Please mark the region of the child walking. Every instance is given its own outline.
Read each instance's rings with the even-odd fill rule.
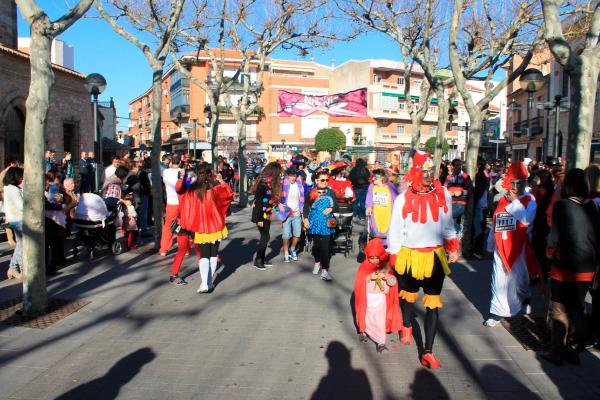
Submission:
[[[138,217],[133,204],[133,193],[128,193],[123,201],[125,207],[122,228],[123,233],[126,237],[127,241],[127,246],[129,250],[135,250],[136,248],[135,243],[137,236],[138,231],[137,218]]]
[[[376,343],[378,353],[383,352],[386,348],[386,334],[400,331],[402,324],[402,320],[399,306],[397,281],[393,273],[392,267],[388,263],[390,254],[386,252],[381,239],[375,238],[369,242],[365,248],[366,259],[360,266],[355,279],[354,292],[356,316],[356,323],[358,327],[361,342],[367,342],[369,337]]]

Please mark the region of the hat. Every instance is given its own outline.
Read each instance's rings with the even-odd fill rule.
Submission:
[[[434,168],[434,164],[432,159],[430,153],[418,150],[417,150],[413,156],[413,168],[418,168],[421,170],[428,170]]]
[[[532,161],[532,159],[527,157],[523,159],[523,163],[527,168],[529,165]]]
[[[386,261],[390,255],[385,249],[383,243],[380,238],[376,238],[369,241],[367,245],[365,246],[364,251],[368,259],[370,257],[378,257],[382,261]]]
[[[332,171],[338,169],[345,168],[348,166],[345,162],[341,161],[337,161],[327,167]]]
[[[529,175],[527,168],[523,162],[517,161],[510,164],[508,168],[508,171],[505,178],[503,183],[503,187],[507,190],[511,188],[511,183],[514,181],[526,181]]]
[[[297,173],[297,169],[293,167],[291,167],[286,169],[286,175],[296,175]]]
[[[557,157],[548,157],[546,161],[546,165],[549,167],[563,167]]]
[[[298,154],[302,152],[298,149],[299,148],[294,147],[289,150],[291,153]]]

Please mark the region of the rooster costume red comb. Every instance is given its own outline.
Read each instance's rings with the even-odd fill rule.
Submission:
[[[427,223],[427,209],[429,205],[433,221],[438,221],[441,207],[445,213],[448,209],[446,202],[444,188],[438,180],[434,180],[432,187],[424,188],[422,182],[422,177],[423,171],[433,170],[434,164],[429,153],[421,151],[416,151],[413,157],[413,166],[409,172],[404,176],[404,180],[412,187],[408,189],[405,198],[405,203],[403,209],[403,218],[406,218],[409,213],[411,213],[413,222]]]

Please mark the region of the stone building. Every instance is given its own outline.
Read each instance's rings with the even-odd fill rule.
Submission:
[[[0,167],[4,165],[9,158],[23,159],[24,128],[26,113],[25,103],[28,93],[30,78],[30,62],[29,55],[17,50],[16,6],[14,1],[0,1]],[[51,95],[51,101],[46,126],[46,149],[55,149],[58,158],[62,158],[64,151],[70,151],[77,161],[79,151],[93,151],[93,123],[90,96],[84,86],[84,75],[72,70],[53,64],[55,82]]]

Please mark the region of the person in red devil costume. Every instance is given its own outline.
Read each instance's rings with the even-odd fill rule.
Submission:
[[[367,342],[369,336],[377,345],[377,352],[383,352],[386,348],[386,333],[399,332],[402,325],[402,321],[399,308],[397,280],[394,275],[392,266],[388,264],[389,254],[385,250],[383,242],[377,238],[370,241],[365,248],[366,259],[360,266],[355,279],[354,292],[354,298],[356,314],[356,319],[361,341]]]
[[[401,344],[410,344],[412,340],[412,327],[411,323],[414,304],[418,297],[419,288],[424,288],[423,304],[426,308],[425,323],[425,348],[421,360],[422,365],[434,369],[439,367],[440,363],[433,354],[432,349],[438,322],[438,310],[442,307],[441,292],[445,275],[450,273],[449,264],[457,260],[459,247],[452,216],[451,197],[448,191],[438,180],[434,180],[434,165],[429,153],[417,151],[413,158],[413,167],[404,178],[407,187],[394,201],[390,226],[387,237],[388,251],[392,254],[391,261],[398,275],[403,326],[401,330]]]
[[[503,186],[508,191],[499,201],[493,216],[494,225],[488,237],[487,250],[494,253],[492,280],[491,286],[492,294],[489,318],[484,322],[485,326],[492,327],[498,325],[501,317],[511,317],[516,315],[524,308],[528,313],[531,295],[529,284],[529,276],[539,272],[539,267],[530,238],[537,207],[535,197],[530,193],[526,193],[527,179],[529,175],[525,164],[521,162],[513,162],[509,167]]]

